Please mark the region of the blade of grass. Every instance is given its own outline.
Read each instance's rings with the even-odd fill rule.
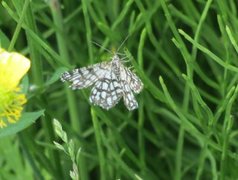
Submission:
[[[233,104],[238,94],[238,86],[236,86],[234,93],[230,99],[229,100],[228,104],[226,108],[225,117],[223,127],[223,145],[222,149],[223,149],[221,156],[220,166],[221,170],[221,179],[225,179],[225,174],[228,174],[226,173],[227,167],[227,162],[228,164],[227,156],[229,144],[231,130],[233,123],[233,121],[231,115],[232,104]]]
[[[231,42],[231,43],[236,51],[238,55],[238,46],[234,37],[232,34],[231,30],[230,30],[229,26],[224,27],[226,28],[226,31],[229,38]]]
[[[229,69],[227,70],[233,71],[237,73],[238,72],[238,68],[232,65],[226,63],[221,59],[205,47],[200,44],[196,42],[186,33],[182,30],[180,29],[179,31],[185,38],[186,39],[193,44],[195,44],[196,47],[203,52],[209,56],[213,60],[217,63],[223,67]]]
[[[25,2],[23,6],[22,12],[20,16],[20,18],[17,24],[17,26],[14,33],[9,46],[8,49],[10,51],[12,51],[16,42],[17,38],[19,35],[23,21],[24,21],[25,14],[27,11],[28,5],[29,7],[30,1],[28,0],[26,1]]]
[[[183,127],[184,126],[180,125],[179,136],[178,135],[177,145],[176,152],[175,165],[175,169],[174,180],[180,180],[182,178],[182,174],[181,169],[182,171],[182,162],[183,152],[184,140],[184,136],[185,132]]]
[[[145,174],[146,165],[145,150],[145,142],[143,134],[144,124],[144,110],[143,105],[144,107],[144,102],[142,98],[139,103],[140,103],[140,105],[138,113],[139,118],[138,119],[138,146],[140,150],[139,159],[140,159],[141,169],[140,169],[142,174]],[[143,70],[143,49],[145,41],[146,34],[146,30],[145,27],[142,31],[139,43],[138,52],[138,64]]]
[[[89,57],[89,61],[91,64],[94,60],[92,48],[92,32],[91,28],[90,23],[88,12],[88,3],[90,3],[86,0],[82,0],[82,8],[84,16],[86,30],[86,34],[87,44]]]
[[[107,178],[106,168],[106,164],[104,152],[102,144],[102,140],[101,135],[102,134],[101,130],[100,125],[97,118],[96,113],[92,107],[91,109],[91,113],[94,129],[96,142],[97,146],[98,156],[100,167],[100,179],[102,180],[106,180]]]

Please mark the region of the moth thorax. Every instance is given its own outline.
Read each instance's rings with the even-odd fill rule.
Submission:
[[[120,59],[118,55],[116,53],[112,58],[112,64],[114,68],[119,68],[120,64]]]
[[[112,70],[115,74],[117,78],[118,80],[120,76],[120,59],[118,55],[116,53],[112,58]]]
[[[116,62],[120,60],[119,56],[116,54],[112,57],[112,61]]]

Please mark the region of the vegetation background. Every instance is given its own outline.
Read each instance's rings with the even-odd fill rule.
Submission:
[[[238,14],[238,0],[169,0],[106,0],[102,1],[90,0],[10,0],[1,1],[0,12],[0,38],[2,47],[23,53],[31,59],[32,63],[31,69],[24,81],[29,81],[28,101],[24,108],[26,112],[45,110],[44,115],[23,131],[17,134],[0,138],[0,180],[45,179],[70,179],[69,172],[72,167],[72,162],[66,154],[55,147],[53,140],[65,144],[55,135],[53,127],[53,118],[59,119],[68,136],[75,144],[75,150],[81,148],[78,159],[79,176],[80,180],[95,179],[142,179],[146,180],[169,179],[204,179],[238,179],[238,173],[238,118],[237,114],[238,74]],[[130,112],[126,109],[122,102],[109,111],[96,107],[91,106],[88,101],[90,89],[75,91],[70,90],[59,79],[60,74],[65,70],[85,66],[110,59],[107,52],[92,44],[92,40],[109,49],[117,48],[128,34],[129,37],[124,46],[133,58],[126,66],[132,65],[144,84],[144,89],[137,97],[140,109]]]

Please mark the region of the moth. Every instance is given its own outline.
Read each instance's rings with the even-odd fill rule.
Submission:
[[[113,107],[119,102],[122,97],[124,102],[124,103],[128,110],[131,111],[138,108],[138,104],[135,98],[134,93],[136,94],[140,93],[143,88],[143,84],[139,77],[127,67],[124,66],[124,61],[120,58],[118,53],[114,53],[111,59],[111,61],[98,63],[87,67],[78,68],[68,72],[64,72],[61,77],[61,81],[67,81],[71,83],[70,88],[74,89],[73,90],[86,88],[92,86],[91,94],[89,100],[93,105],[97,105],[107,110]]]

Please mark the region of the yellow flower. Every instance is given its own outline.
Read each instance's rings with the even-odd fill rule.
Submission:
[[[0,128],[7,126],[8,123],[14,123],[20,118],[22,110],[23,110],[23,106],[26,102],[26,98],[25,94],[21,93],[21,90],[19,86],[19,83],[23,76],[26,74],[30,67],[30,60],[18,53],[14,52],[10,53],[0,47]]]

